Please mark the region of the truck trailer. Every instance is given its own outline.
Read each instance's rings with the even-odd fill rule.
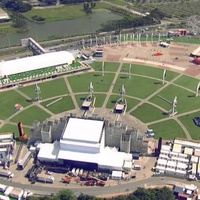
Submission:
[[[54,177],[44,174],[45,175],[39,174],[38,173],[36,181],[37,180],[39,182],[50,183],[54,183]]]
[[[7,170],[0,170],[0,176],[7,177],[8,178],[12,178],[14,175],[11,171]]]

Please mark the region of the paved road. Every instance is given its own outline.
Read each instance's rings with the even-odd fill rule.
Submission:
[[[188,181],[170,177],[152,177],[144,179],[146,178],[132,182],[122,182],[113,186],[97,187],[99,186],[89,187],[86,186],[80,187],[65,187],[73,191],[75,195],[79,195],[82,193],[91,195],[95,196],[99,196],[103,194],[106,195],[121,193],[132,191],[138,188],[139,187],[146,187],[156,185],[162,185],[173,184],[171,185],[178,184],[190,184]],[[43,187],[35,185],[27,185],[20,183],[15,182],[11,182],[8,180],[4,180],[0,179],[0,184],[10,185],[11,186],[33,191],[35,195],[36,194],[39,194],[43,195],[47,194],[56,193],[61,189],[59,188],[53,187],[53,185],[49,184],[48,187],[46,186]],[[195,182],[196,186],[200,187],[200,183],[199,182]]]

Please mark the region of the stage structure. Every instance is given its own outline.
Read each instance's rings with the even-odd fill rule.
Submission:
[[[165,82],[166,77],[167,73],[167,70],[165,68],[163,72],[163,78],[162,76],[163,85]]]
[[[173,101],[169,101],[169,100],[159,95],[158,96],[158,97],[170,104],[172,105],[172,109],[168,111],[168,115],[171,117],[172,117],[177,114],[177,110],[176,109],[178,101],[178,99],[176,95]]]
[[[124,99],[125,93],[125,89],[124,85],[122,85],[120,91],[120,99],[117,100],[115,104],[115,108],[114,112],[117,113],[123,114],[123,116],[126,112],[127,106],[127,102],[125,98]]]
[[[35,99],[35,101],[38,101],[42,100],[41,95],[40,97],[41,92],[40,88],[36,82],[35,87],[35,92],[37,96]]]
[[[82,109],[85,110],[89,110],[90,107],[94,108],[95,103],[96,99],[96,98],[93,93],[94,91],[93,85],[91,81],[88,88],[88,92],[89,94],[86,98],[82,104]]]
[[[102,76],[106,75],[105,74],[105,64],[103,60],[102,65]]]

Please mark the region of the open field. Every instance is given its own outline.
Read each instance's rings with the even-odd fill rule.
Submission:
[[[197,109],[199,109],[199,105],[200,97],[195,97],[195,93],[193,93],[177,86],[171,85],[164,89],[156,95],[150,99],[150,103],[151,102],[157,105],[158,105],[162,108],[168,110],[169,110],[173,107],[169,103],[162,99],[158,97],[158,95],[172,102],[175,97],[176,95],[178,98],[178,102],[177,109],[178,113],[182,113],[190,111]]]
[[[189,132],[191,136],[191,138],[195,140],[199,140],[200,138],[200,127],[196,126],[193,121],[194,117],[200,117],[200,111],[193,113],[182,116],[178,118],[183,124]]]
[[[17,115],[11,119],[11,121],[17,123],[21,121],[23,124],[28,125],[32,125],[33,121],[36,120],[43,121],[50,117],[50,115],[46,112],[42,110],[37,106],[31,106],[31,107],[21,112]]]
[[[44,7],[38,8],[31,8],[33,9],[25,13],[22,14],[29,19],[32,19],[32,16],[36,16],[35,15],[43,17],[47,20],[45,21],[54,21],[67,20],[80,18],[88,16],[84,10],[83,4],[77,4],[75,5],[65,5],[58,7],[54,8],[56,7],[50,8],[52,7],[46,8],[42,8]],[[107,9],[112,6],[103,2],[95,2],[96,4],[95,8],[95,12],[99,10],[100,13],[101,11],[101,9]]]
[[[0,98],[0,119],[4,120],[5,119],[12,115],[14,113],[18,111],[14,108],[15,103],[16,104],[20,104],[24,107],[25,107],[29,104],[24,97],[20,95],[20,94],[13,90],[9,90],[11,91],[2,92]]]
[[[155,133],[155,137],[157,140],[160,136],[161,137],[165,140],[171,140],[175,138],[176,137],[182,138],[186,138],[185,134],[184,133],[184,132],[176,121],[170,119],[168,120],[160,123],[154,124],[149,126],[149,128],[153,129]],[[166,128],[169,127],[171,128]]]
[[[131,111],[131,115],[137,118],[143,122],[146,123],[151,122],[164,118],[168,117],[168,115],[166,113],[159,109],[149,104],[145,103],[140,106],[138,106],[138,108],[132,112]]]
[[[56,79],[53,81],[49,81],[37,84],[39,86],[41,91],[41,95],[42,99],[46,99],[57,96],[61,95],[65,95],[69,93],[66,85],[63,78],[58,78],[60,79]],[[20,88],[19,90],[21,91],[32,99],[34,99],[36,97],[34,85],[30,85],[30,86]]]
[[[57,114],[61,113],[65,111],[72,110],[75,108],[72,100],[70,96],[64,96],[62,97],[56,98],[42,102],[41,105],[43,106],[50,111],[56,114]],[[55,100],[56,102],[54,103],[53,103]],[[59,98],[63,98],[61,99]],[[59,101],[58,99],[60,99]],[[58,100],[58,101],[56,101],[57,100]]]
[[[139,76],[134,76],[133,74],[132,78],[128,78],[128,75],[126,74],[120,74],[117,80],[117,83],[115,84],[113,92],[118,94],[122,84],[123,85],[124,84],[126,92],[126,95],[128,95],[143,99],[148,97],[151,94],[162,87],[163,86],[161,81],[150,78],[143,77]]]
[[[129,58],[135,58],[138,50],[141,54],[145,55],[153,48],[162,49],[159,47],[155,47],[150,43],[145,47],[137,45],[137,47],[131,46],[119,46],[115,48],[108,46],[104,47],[105,57],[105,74],[103,77],[101,71],[102,61],[96,62],[92,64],[94,72],[76,74],[68,76],[64,78],[59,78],[42,82],[38,84],[41,90],[42,101],[38,102],[29,102],[25,100],[37,97],[34,90],[34,85],[23,87],[10,91],[2,92],[0,98],[2,106],[0,109],[0,120],[7,120],[5,127],[2,125],[3,130],[17,131],[15,126],[8,123],[13,122],[17,124],[20,120],[25,125],[31,126],[34,120],[38,120],[42,121],[48,118],[53,117],[57,114],[66,112],[75,109],[80,113],[80,108],[84,100],[87,96],[89,83],[92,82],[94,87],[94,94],[96,98],[95,108],[102,108],[102,112],[111,114],[110,110],[114,108],[116,102],[120,97],[120,89],[123,84],[125,87],[125,97],[128,105],[127,110],[127,116],[133,119],[132,116],[140,120],[136,123],[140,123],[146,127],[153,128],[156,134],[156,138],[161,136],[165,139],[172,139],[175,137],[186,137],[184,130],[184,126],[194,139],[199,139],[199,129],[193,124],[192,117],[200,115],[200,113],[195,113],[200,110],[199,103],[199,97],[195,97],[197,85],[199,81],[198,68],[190,63],[186,58],[187,53],[185,44],[172,44],[172,48],[161,50],[166,53],[166,57],[171,64],[176,51],[184,57],[186,64],[182,63],[181,58],[175,63],[172,64],[168,67],[166,62],[167,74],[166,83],[162,85],[163,65],[155,65],[159,67],[149,67],[147,63],[143,64],[131,64],[131,76],[129,79],[129,63],[124,63],[124,59],[129,51]],[[169,118],[167,112],[172,109],[171,103],[167,101],[172,101],[176,95],[178,99],[177,109],[178,113],[173,118]],[[16,113],[13,107],[15,103],[19,103],[26,108]],[[108,58],[118,54],[117,61],[111,62]],[[181,71],[174,72],[170,70],[175,64]],[[62,97],[62,99],[46,107],[46,105]],[[188,76],[190,69],[195,71],[194,75]],[[110,50],[108,56],[106,56],[106,49]],[[166,101],[157,96],[159,95],[166,99]],[[104,112],[103,109],[105,108],[110,109]],[[69,93],[71,87],[73,93]],[[123,119],[119,115],[119,120]],[[136,124],[132,125],[130,126],[138,126]]]
[[[97,72],[91,73],[90,73],[79,75],[72,76],[68,78],[69,82],[74,93],[81,92],[86,92],[88,91],[88,87],[91,81],[93,83],[94,91],[95,92],[107,92],[109,89],[112,83],[114,76],[114,74],[112,73],[105,73],[104,77],[103,75],[102,77],[102,73]]]
[[[115,72],[117,71],[119,67],[119,63],[111,62],[104,62],[104,71],[111,72]],[[102,62],[95,62],[91,64],[92,68],[96,71],[102,71]]]

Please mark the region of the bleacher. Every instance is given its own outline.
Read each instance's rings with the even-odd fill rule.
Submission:
[[[54,75],[60,75],[65,73],[66,72],[76,70],[82,68],[82,66],[78,59],[75,62],[69,65],[66,64],[61,66],[56,66],[45,68],[40,69],[17,74],[10,75],[7,77],[1,77],[0,80],[0,85],[4,86],[5,85],[19,84],[20,83],[30,81],[36,79],[45,78],[50,77]]]

